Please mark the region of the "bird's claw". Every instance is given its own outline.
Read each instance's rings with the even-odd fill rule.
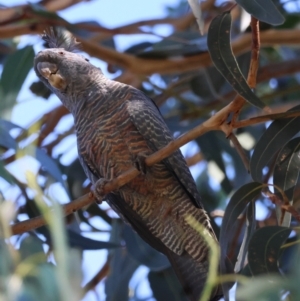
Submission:
[[[147,166],[145,161],[147,156],[143,154],[140,154],[136,155],[134,162],[135,168],[141,172],[141,173],[145,175],[147,171]]]
[[[96,202],[99,204],[101,204],[103,199],[105,196],[106,195],[104,189],[105,185],[109,182],[108,180],[104,178],[99,178],[96,183],[92,186],[92,191],[96,199]]]

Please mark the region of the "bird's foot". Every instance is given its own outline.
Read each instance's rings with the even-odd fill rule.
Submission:
[[[105,196],[106,195],[104,189],[105,185],[110,181],[104,178],[99,178],[96,183],[92,186],[92,191],[96,199],[96,202],[99,204],[101,204],[103,199]]]
[[[134,164],[136,169],[140,171],[141,173],[145,175],[147,171],[147,166],[145,161],[147,156],[143,154],[137,154],[134,160]]]

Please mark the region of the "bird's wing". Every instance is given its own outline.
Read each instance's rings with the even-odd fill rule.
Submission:
[[[149,146],[154,152],[162,148],[172,141],[173,137],[157,107],[153,101],[140,91],[133,88],[132,93],[130,93],[130,99],[128,99],[127,108],[129,114],[132,122],[133,122],[137,129],[144,138]],[[166,166],[172,173],[189,196],[195,206],[202,209],[201,199],[197,189],[196,185],[184,158],[180,150],[177,150],[171,155],[163,161]]]

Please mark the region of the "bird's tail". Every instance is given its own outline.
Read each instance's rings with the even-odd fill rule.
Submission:
[[[209,267],[209,262],[207,259],[200,262],[195,261],[186,251],[183,255],[178,255],[172,252],[167,255],[175,271],[175,272],[181,283],[185,292],[191,301],[198,301],[205,285],[208,273]],[[211,296],[210,301],[216,301],[220,299],[223,295],[221,286],[219,286],[212,292]]]

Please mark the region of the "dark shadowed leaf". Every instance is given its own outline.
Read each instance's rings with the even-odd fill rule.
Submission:
[[[274,184],[282,189],[285,193],[288,198],[291,205],[293,204],[293,200],[294,190],[298,180],[300,167],[300,136],[288,142],[280,152],[277,158],[273,176],[273,180]],[[281,226],[289,227],[291,219],[291,213],[286,212]],[[281,207],[276,204],[276,210],[278,221],[279,223],[282,217]]]
[[[42,167],[46,169],[49,174],[57,181],[62,184],[63,187],[67,189],[64,181],[62,177],[62,174],[55,161],[55,160],[50,157],[46,152],[39,148],[36,148],[35,151],[36,159],[41,163]]]
[[[6,180],[8,183],[12,184],[14,182],[12,177],[9,172],[5,169],[3,164],[0,160],[0,177]]]
[[[231,198],[226,208],[223,219],[221,227],[220,236],[219,240],[221,249],[221,257],[220,261],[221,273],[224,274],[227,272],[228,268],[226,264],[226,257],[228,245],[234,234],[234,227],[238,217],[245,209],[248,204],[249,203],[257,198],[261,191],[264,185],[254,182],[245,185],[238,189]],[[222,284],[224,295],[226,295],[231,287],[228,283],[224,283]]]
[[[81,235],[69,229],[67,229],[67,238],[70,246],[72,247],[79,248],[83,250],[94,250],[103,249],[120,248],[121,245],[117,243],[108,242],[91,239]]]
[[[264,108],[265,104],[257,97],[247,84],[246,80],[243,75],[233,54],[230,43],[231,16],[229,11],[228,11],[214,18],[210,25],[207,38],[207,42],[209,51],[213,62],[216,67],[220,72],[238,93],[243,97],[250,103],[255,106],[260,108]]]
[[[245,9],[248,13],[252,15],[259,20],[273,25],[279,25],[283,23],[284,23],[285,19],[282,14],[281,14],[272,0],[236,0],[237,3]]]
[[[0,82],[0,114],[3,114],[5,110],[12,108],[16,102],[16,98],[28,74],[32,67],[34,56],[34,51],[32,46],[27,46],[7,56],[3,68],[3,70]]]
[[[41,81],[35,81],[37,82],[33,82],[29,88],[33,94],[34,93],[36,95],[44,98],[47,99],[50,97],[51,93],[52,93],[50,89],[45,86]]]
[[[251,240],[250,240],[248,252],[248,258],[249,266],[253,275],[265,274],[272,273],[279,273],[278,265],[278,261],[281,251],[281,246],[286,240],[290,234],[292,230],[288,228],[284,227],[276,226],[267,226],[257,230],[253,235]]]
[[[1,238],[0,241],[0,259],[1,257],[0,264],[0,276],[3,280],[5,276],[7,277],[13,270],[14,265],[13,260],[11,256],[12,255],[4,239]]]
[[[254,150],[250,163],[250,172],[252,177],[254,181],[261,182],[263,181],[262,176],[262,170],[277,153],[293,136],[299,132],[300,128],[300,117],[296,117],[292,118],[280,119],[274,121],[268,128],[261,137],[257,143]],[[296,111],[300,109],[300,106],[297,106],[287,111]]]
[[[106,301],[127,301],[129,297],[129,282],[133,274],[140,264],[129,255],[126,248],[118,248],[110,251],[108,256],[111,256],[110,265],[110,272],[105,282]],[[121,235],[123,226],[121,220],[114,220],[111,235],[110,241],[113,243],[121,243],[122,237]]]
[[[181,55],[191,55],[202,52],[207,51],[206,39],[200,36],[198,31],[186,31],[182,32],[177,32],[157,43],[153,44],[153,46],[149,48],[139,51],[136,55],[140,57],[147,58],[164,58]]]
[[[225,139],[224,135],[219,135],[221,134],[215,131],[213,132],[209,132],[205,135],[197,138],[196,141],[198,144],[207,161],[214,161],[224,174],[225,175],[224,179],[221,184],[222,187],[225,192],[228,193],[232,190],[232,186],[227,176],[225,166],[222,155],[222,146],[221,142],[224,138]]]
[[[0,146],[1,146],[7,149],[14,149],[14,151],[17,147],[17,144],[13,137],[12,137],[6,129],[2,128],[0,123]]]
[[[249,242],[254,232],[256,219],[255,218],[255,204],[254,202],[250,202],[247,209],[246,218],[246,227],[244,235],[243,240],[235,266],[235,272],[237,273],[243,269],[248,249]]]
[[[126,243],[127,250],[131,256],[141,264],[145,265],[153,271],[160,271],[170,267],[170,263],[166,256],[159,252],[154,249],[143,240],[141,239],[139,235],[132,230],[132,228],[127,225],[124,226],[123,236]]]
[[[0,128],[4,130],[5,131],[10,131],[10,130],[15,128],[22,129],[19,125],[13,123],[4,119],[1,119],[0,117]]]
[[[172,268],[169,268],[159,272],[149,271],[148,277],[149,283],[156,301],[164,301],[168,300],[177,301],[188,301],[180,284]]]

